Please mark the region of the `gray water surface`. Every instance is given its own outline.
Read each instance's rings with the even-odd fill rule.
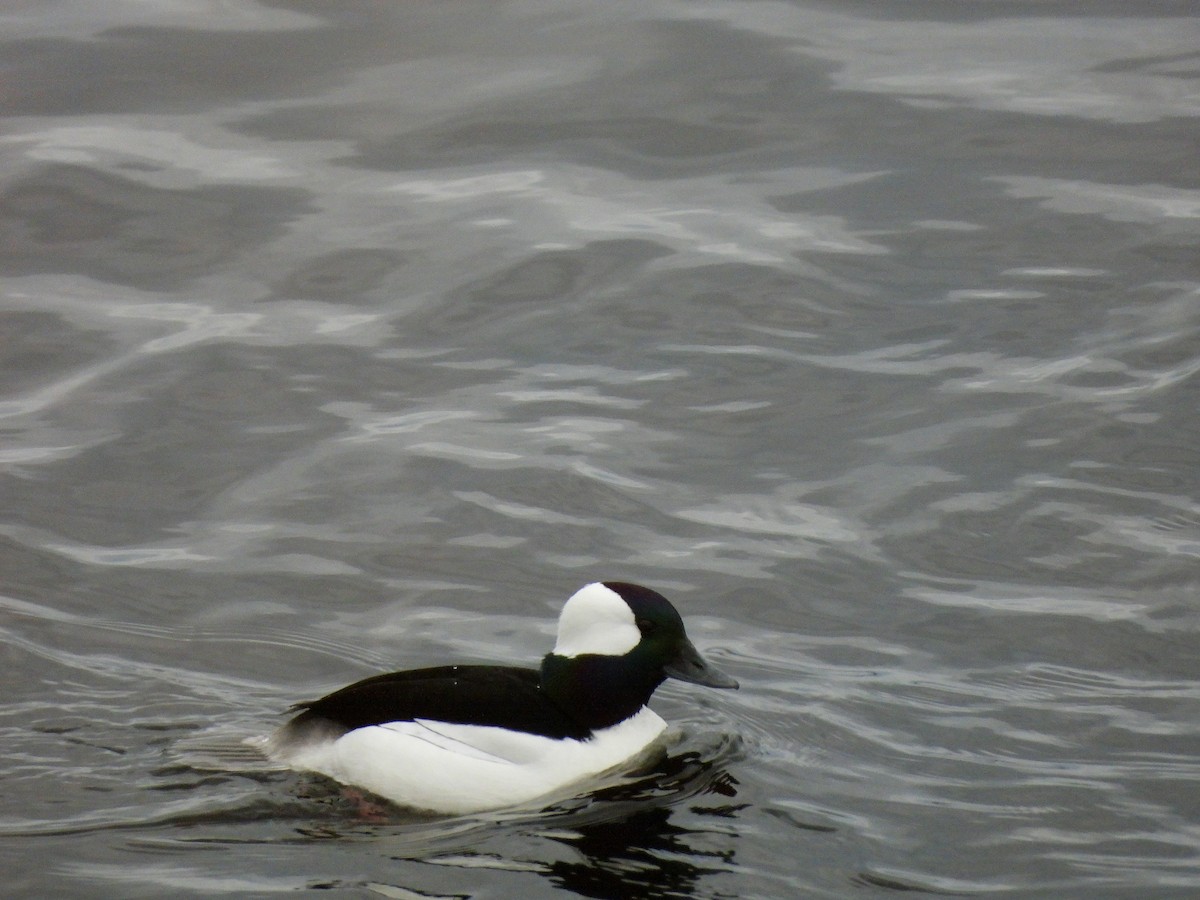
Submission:
[[[1200,17],[1188,2],[663,2],[119,2],[24,2],[0,12],[0,573],[0,657],[6,674],[0,733],[0,858],[6,894],[27,897],[245,897],[305,893],[359,897],[829,898],[891,896],[1185,898],[1200,892]],[[266,733],[290,705],[378,671],[455,661],[535,663],[550,646],[560,603],[581,584],[606,577],[642,582],[670,596],[705,654],[743,683],[737,694],[668,683],[654,704],[683,734],[665,762],[639,779],[538,810],[446,820],[371,809],[319,779],[254,767],[201,766],[180,750],[192,740]]]

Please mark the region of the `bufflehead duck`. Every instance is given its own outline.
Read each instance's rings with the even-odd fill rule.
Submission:
[[[363,788],[403,806],[440,813],[463,814],[523,804],[645,756],[658,747],[667,723],[646,705],[656,688],[668,677],[717,688],[738,688],[738,682],[708,665],[687,637],[679,614],[667,599],[651,589],[622,581],[588,584],[568,599],[559,617],[556,644],[538,669],[487,665],[453,665],[376,675],[296,708],[302,711],[265,741],[268,756],[295,769],[320,773],[344,784]]]

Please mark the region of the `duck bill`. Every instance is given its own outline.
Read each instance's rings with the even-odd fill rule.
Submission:
[[[716,688],[735,689],[739,687],[738,682],[705,661],[693,644],[685,638],[682,642],[675,658],[664,667],[665,673],[670,677],[683,681]]]

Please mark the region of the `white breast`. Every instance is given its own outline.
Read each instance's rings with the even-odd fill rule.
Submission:
[[[517,805],[548,795],[562,795],[567,787],[620,766],[656,746],[667,724],[647,707],[629,719],[594,734],[589,740],[553,739],[487,726],[475,726],[424,720],[390,723],[356,729],[330,741],[273,750],[272,756],[294,768],[321,773],[345,784],[361,787],[398,804],[424,810],[460,814]]]

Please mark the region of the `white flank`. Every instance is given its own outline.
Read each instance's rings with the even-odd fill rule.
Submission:
[[[613,769],[651,749],[666,729],[666,723],[647,707],[627,720],[597,732],[589,740],[554,739],[487,726],[476,726],[432,721],[398,722],[356,729],[333,740],[298,746],[272,748],[272,756],[294,768],[321,773],[347,785],[358,786],[406,807],[445,813],[462,814],[517,805],[549,795],[562,795],[563,789]]]
[[[552,653],[561,656],[570,657],[587,654],[623,655],[633,649],[641,639],[632,610],[621,596],[601,583],[592,583],[582,588],[569,598],[560,614],[556,644]]]

